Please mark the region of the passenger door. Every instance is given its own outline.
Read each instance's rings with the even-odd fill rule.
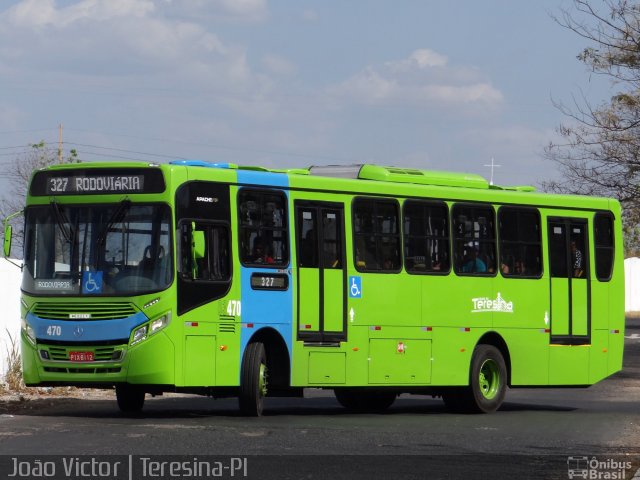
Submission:
[[[551,311],[551,343],[579,345],[590,343],[591,317],[591,308],[588,231],[588,223],[586,219],[553,217],[548,219],[550,273]]]
[[[296,232],[298,279],[297,297],[298,339],[316,343],[336,343],[346,340],[346,306],[345,291],[346,283],[344,221],[344,205],[338,203],[295,201],[296,217]]]

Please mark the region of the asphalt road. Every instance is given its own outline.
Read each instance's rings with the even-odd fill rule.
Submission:
[[[632,466],[624,472],[625,478],[631,478],[640,464],[640,320],[627,320],[623,371],[588,389],[511,389],[501,410],[491,415],[452,414],[446,411],[441,400],[428,397],[402,396],[386,414],[350,414],[340,407],[329,391],[309,390],[305,399],[269,399],[263,418],[244,418],[239,415],[236,401],[177,395],[148,399],[142,416],[136,418],[122,418],[113,399],[44,399],[27,402],[25,408],[0,415],[0,453],[7,455],[184,455],[249,456],[250,478],[502,478],[567,478],[568,457],[632,462]],[[5,464],[12,457],[2,457]]]

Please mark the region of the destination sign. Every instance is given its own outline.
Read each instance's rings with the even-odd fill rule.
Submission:
[[[288,286],[288,275],[284,274],[256,273],[253,273],[250,280],[252,289],[257,290],[287,290]]]
[[[81,193],[122,192],[139,193],[144,191],[144,176],[140,175],[132,176],[111,175],[113,176],[88,177],[84,176],[58,177],[49,178],[47,184],[47,193],[51,194],[66,193]]]
[[[93,168],[63,171],[43,171],[35,173],[31,187],[31,194],[37,196],[66,195],[134,193],[159,193],[164,191],[165,185],[161,170],[155,169],[131,168],[106,169]]]

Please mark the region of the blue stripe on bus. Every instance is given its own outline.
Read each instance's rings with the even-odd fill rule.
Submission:
[[[41,342],[51,341],[65,341],[77,343],[126,339],[128,340],[134,328],[149,320],[141,311],[134,315],[121,319],[76,321],[44,319],[30,313],[26,317],[27,323],[33,328],[37,340]]]
[[[285,291],[252,290],[250,283],[251,273],[260,272],[274,273],[275,269],[241,267],[241,291],[242,311],[241,316],[243,324],[253,324],[253,328],[242,328],[241,339],[241,349],[243,353],[250,339],[260,328],[271,327],[281,335],[288,349],[290,358],[292,350],[293,285],[290,268],[286,268],[289,279],[289,288]],[[278,174],[267,172],[240,170],[237,173],[238,183],[246,185],[281,187],[285,188],[289,186],[287,174]],[[292,225],[287,225],[291,236]],[[288,190],[284,191],[288,202]]]

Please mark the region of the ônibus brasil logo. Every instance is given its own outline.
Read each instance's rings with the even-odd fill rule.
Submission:
[[[492,299],[487,297],[472,298],[473,306],[472,312],[500,312],[513,313],[513,302],[504,300],[498,291],[496,299]]]

